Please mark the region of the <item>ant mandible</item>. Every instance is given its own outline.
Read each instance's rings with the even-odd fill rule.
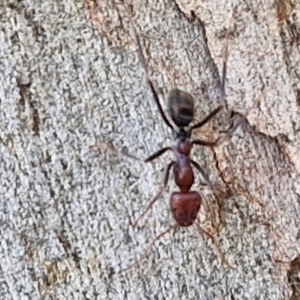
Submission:
[[[215,109],[201,121],[191,126],[189,126],[194,118],[194,99],[190,94],[176,88],[171,90],[168,97],[168,107],[171,119],[177,128],[172,125],[164,113],[157,94],[151,81],[148,74],[148,70],[139,37],[134,25],[131,13],[123,1],[126,10],[130,20],[138,48],[140,60],[145,72],[146,80],[151,90],[155,102],[162,118],[165,123],[172,131],[175,137],[175,145],[172,147],[166,147],[159,150],[147,158],[143,160],[127,152],[117,149],[110,145],[110,149],[117,152],[134,159],[145,162],[151,162],[166,152],[171,150],[175,154],[176,160],[169,163],[166,169],[163,184],[163,186],[147,207],[132,225],[134,228],[140,219],[144,216],[158,199],[166,188],[168,182],[171,169],[173,170],[175,182],[180,191],[172,193],[170,199],[170,206],[173,217],[176,221],[175,225],[171,226],[156,237],[145,250],[143,254],[133,263],[120,271],[125,271],[130,269],[137,265],[148,253],[154,243],[164,235],[178,227],[188,227],[194,224],[198,231],[203,233],[209,237],[214,243],[222,258],[222,260],[229,268],[233,268],[228,262],[215,239],[213,235],[201,228],[198,220],[196,220],[201,205],[202,199],[199,192],[190,190],[194,182],[193,166],[198,170],[206,181],[210,184],[209,178],[199,164],[190,158],[190,154],[194,145],[213,147],[219,145],[233,133],[241,122],[236,122],[227,132],[225,136],[214,141],[205,141],[200,139],[190,140],[193,130],[201,127],[211,120],[218,113],[226,106],[225,101],[225,86],[226,64],[228,53],[228,37],[229,29],[227,29],[222,73],[221,88],[221,98],[222,104]],[[233,19],[235,11],[234,9],[232,19]]]

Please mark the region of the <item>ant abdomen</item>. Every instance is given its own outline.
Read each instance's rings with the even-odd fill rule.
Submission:
[[[192,225],[196,219],[199,211],[202,199],[199,193],[195,191],[191,191],[187,193],[177,192],[173,192],[170,198],[170,204],[171,210],[173,217],[179,226],[187,227]]]
[[[192,96],[188,93],[183,91],[176,88],[170,91],[168,98],[168,107],[170,114],[171,117],[174,123],[180,128],[182,128],[188,126],[191,121],[193,120],[194,114],[194,100]]]

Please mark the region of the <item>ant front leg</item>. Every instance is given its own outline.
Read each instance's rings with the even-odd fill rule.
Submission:
[[[132,227],[135,227],[140,219],[148,212],[161,195],[164,191],[167,185],[169,177],[169,174],[172,167],[173,167],[175,163],[173,160],[167,167],[166,171],[165,172],[164,182],[163,186],[158,193],[153,199],[147,207],[143,212],[137,219],[137,220],[132,223]]]
[[[190,128],[189,132],[191,135],[192,130],[194,130],[194,129],[202,127],[204,125],[214,117],[223,107],[221,104],[220,106],[219,106],[215,109],[207,116],[201,121],[197,123]]]
[[[247,117],[251,112],[252,110],[256,109],[259,105],[262,99],[268,91],[273,89],[273,87],[271,87],[263,90],[261,94],[256,98],[252,106],[249,107],[244,114],[237,117],[233,117],[233,120],[230,126],[227,131],[223,131],[221,132],[226,134],[223,137],[219,138],[218,144],[222,144],[225,140],[229,139],[238,128],[238,127],[247,122]]]

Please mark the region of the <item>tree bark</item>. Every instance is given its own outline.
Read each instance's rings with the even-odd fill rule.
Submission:
[[[139,35],[153,85],[159,95],[163,108],[167,112],[167,93],[175,86],[190,93],[195,99],[195,123],[221,104],[220,74],[222,69],[227,28],[229,52],[225,85],[227,110],[223,110],[214,120],[194,133],[193,138],[215,140],[230,124],[230,117],[244,116],[245,122],[223,143],[215,148],[194,147],[192,156],[207,173],[213,186],[209,187],[195,169],[196,181],[192,189],[200,192],[203,200],[199,215],[201,227],[213,235],[233,270],[224,264],[215,244],[195,227],[172,230],[157,241],[139,265],[125,272],[118,272],[137,260],[158,235],[174,224],[168,205],[170,194],[177,189],[171,174],[167,189],[134,229],[130,225],[144,210],[163,185],[163,171],[174,158],[170,152],[150,163],[144,163],[116,153],[106,146],[110,143],[119,150],[127,148],[128,152],[143,159],[160,149],[174,144],[172,133],[163,122],[146,81],[129,17],[122,1],[94,1],[60,2],[47,0],[43,2],[8,1],[0,7],[2,31],[0,35],[1,163],[1,281],[3,300],[26,297],[34,299],[139,299],[299,299],[300,212],[299,185],[300,162],[298,149],[300,144],[299,105],[300,90],[299,75],[300,5],[295,1],[200,1],[133,1],[128,7],[132,13],[134,25]],[[101,145],[101,151],[96,150],[91,145]],[[235,6],[235,17],[231,18]]]

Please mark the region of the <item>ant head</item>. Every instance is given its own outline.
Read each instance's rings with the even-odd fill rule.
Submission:
[[[170,114],[171,117],[176,126],[180,128],[181,129],[184,127],[188,126],[191,121],[193,120],[194,114],[194,100],[192,96],[188,93],[175,88],[170,91],[168,98],[168,107]]]

